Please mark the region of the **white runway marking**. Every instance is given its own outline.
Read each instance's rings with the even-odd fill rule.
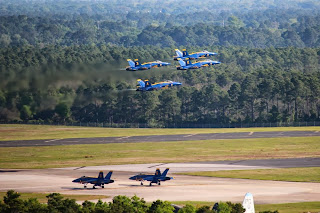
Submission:
[[[43,141],[46,143],[52,142],[55,141],[62,140],[60,139],[51,139],[53,140]]]
[[[254,134],[254,132],[251,132],[247,135],[251,135],[250,136]]]
[[[124,136],[126,137],[121,137],[116,139],[116,140],[120,140],[130,138],[132,136]]]
[[[190,137],[195,135],[197,134],[192,134],[183,136],[184,137]]]

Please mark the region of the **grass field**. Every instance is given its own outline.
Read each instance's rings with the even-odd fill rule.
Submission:
[[[103,199],[108,198],[110,196],[98,195],[75,195],[61,194],[65,200],[66,198],[70,199],[74,199],[78,201],[92,200]],[[49,194],[47,193],[18,193],[21,195],[20,198],[25,200],[31,198],[37,198],[40,203],[47,203],[47,198],[45,197]],[[3,200],[3,198],[6,194],[6,192],[0,192],[0,200]]]
[[[303,202],[299,203],[295,203],[275,204],[255,204],[255,212],[267,211],[268,210],[273,211],[277,210],[281,213],[295,213],[316,212],[320,212],[320,202]],[[213,206],[215,202],[192,201],[176,201],[178,202],[173,202],[174,204],[183,206],[184,205],[188,204],[193,205],[198,208],[205,205],[209,206]]]
[[[277,131],[320,131],[320,127],[282,127],[260,128],[242,128],[206,129],[202,128],[198,129],[154,129],[148,128],[144,129],[128,128],[110,128],[88,127],[80,127],[58,126],[36,125],[6,125],[2,124],[0,127],[0,141],[13,140],[22,140],[45,139],[75,138],[102,137],[130,136],[155,135],[189,134],[212,133],[242,132],[254,132]]]
[[[249,139],[217,140],[189,141],[150,143],[103,144],[91,145],[54,146],[40,147],[18,147],[0,148],[0,168],[50,168],[57,167],[105,165],[118,164],[143,163],[156,163],[204,161],[233,160],[256,159],[287,158],[320,157],[320,137],[308,137],[306,138],[298,137],[296,138],[283,138]]]
[[[201,176],[213,177],[236,178],[247,179],[270,180],[283,181],[306,182],[320,182],[320,167],[309,167],[305,168],[294,168],[272,169],[266,169],[244,170],[221,171],[211,172],[204,172],[182,173],[186,175]]]

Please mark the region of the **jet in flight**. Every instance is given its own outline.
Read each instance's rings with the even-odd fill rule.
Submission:
[[[167,62],[158,61],[160,60],[149,62],[148,62],[141,64],[138,59],[135,59],[133,62],[131,59],[127,59],[127,60],[129,64],[126,68],[127,71],[131,71],[146,70],[150,69],[154,67],[158,67],[167,66],[171,64]]]
[[[203,61],[199,61],[194,63],[192,63],[190,59],[188,59],[185,61],[184,61],[181,59],[179,59],[179,64],[181,65],[176,68],[179,70],[184,70],[193,69],[197,69],[202,67],[206,67],[217,64],[219,64],[222,62],[210,60],[208,59]]]
[[[166,89],[170,87],[182,85],[182,83],[178,82],[169,81],[157,82],[153,84],[151,84],[149,80],[146,80],[144,81],[140,79],[137,80],[138,83],[136,91],[151,91],[161,89]]]
[[[186,60],[187,58],[192,60],[195,59],[208,57],[213,56],[218,54],[214,52],[209,52],[206,50],[189,54],[186,49],[183,49],[182,53],[179,49],[175,49],[176,55],[175,57],[174,55],[174,60],[180,60],[178,59]]]

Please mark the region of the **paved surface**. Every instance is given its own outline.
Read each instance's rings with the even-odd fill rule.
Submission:
[[[267,181],[223,178],[199,177],[176,175],[173,173],[182,172],[205,171],[232,170],[237,169],[260,169],[286,167],[313,166],[320,162],[320,158],[304,158],[300,159],[286,159],[231,161],[187,163],[175,163],[165,164],[161,163],[153,164],[112,165],[89,167],[82,167],[78,168],[74,167],[57,169],[29,170],[0,170],[0,191],[5,191],[12,189],[21,192],[57,192],[67,194],[84,194],[103,195],[112,196],[104,201],[110,201],[112,197],[118,195],[137,196],[142,197],[147,201],[153,201],[159,199],[173,201],[212,201],[212,203],[223,201],[242,202],[244,196],[247,192],[251,192],[254,197],[255,203],[280,203],[310,201],[320,201],[320,183],[306,183],[275,181]],[[106,173],[108,170],[115,170],[112,178],[116,182],[106,185],[106,189],[91,189],[93,188],[84,189],[82,185],[70,182],[75,178],[85,175],[96,176],[101,169]],[[174,176],[175,179],[162,183],[161,186],[154,185],[150,187],[149,185],[140,186],[139,182],[128,180],[129,177],[139,172],[154,173],[155,169],[160,168],[162,172],[167,167],[171,168],[167,176]]]
[[[149,142],[178,141],[210,140],[221,139],[235,139],[258,138],[268,138],[291,137],[309,137],[320,136],[320,131],[280,131],[278,132],[252,132],[230,133],[220,133],[198,134],[163,135],[141,136],[112,137],[86,138],[57,139],[37,140],[31,140],[9,141],[0,141],[0,147],[14,147],[37,146],[45,146],[64,145],[87,144],[97,144],[120,143],[126,143]]]

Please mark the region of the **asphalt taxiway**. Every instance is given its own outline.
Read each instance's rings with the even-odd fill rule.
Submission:
[[[223,133],[196,134],[163,135],[134,136],[116,137],[107,137],[85,138],[63,138],[57,139],[35,140],[27,140],[5,141],[0,141],[0,147],[15,147],[38,146],[46,146],[65,145],[88,144],[98,144],[121,143],[135,143],[144,142],[185,141],[206,140],[229,139],[239,139],[262,138],[269,138],[292,137],[311,137],[320,136],[320,131],[273,131],[271,132],[245,132]]]
[[[227,178],[199,177],[180,175],[176,173],[183,172],[254,169],[282,168],[287,167],[305,167],[319,165],[320,158],[299,158],[295,159],[282,159],[258,160],[205,162],[187,163],[171,163],[167,164],[161,163],[147,164],[113,165],[82,167],[76,167],[49,169],[33,170],[0,170],[0,191],[6,191],[10,189],[21,192],[40,192],[49,193],[56,192],[66,194],[81,194],[104,195],[111,197],[103,201],[111,201],[112,197],[119,195],[131,196],[136,195],[150,202],[159,199],[173,201],[210,201],[214,202],[223,201],[242,202],[244,195],[248,192],[252,193],[254,197],[255,203],[280,203],[310,201],[320,201],[320,183],[310,183],[237,179]],[[100,188],[94,189],[90,188],[84,189],[82,184],[72,183],[72,180],[83,175],[90,176],[97,176],[100,169],[106,173],[110,170],[114,171],[112,178],[116,182],[106,185],[104,189]],[[133,181],[127,178],[138,173],[143,172],[150,174],[154,173],[156,168],[160,168],[162,172],[167,167],[171,168],[167,176],[174,176],[173,180],[162,182],[161,186],[155,185],[150,187],[147,183],[141,187],[139,182]]]

